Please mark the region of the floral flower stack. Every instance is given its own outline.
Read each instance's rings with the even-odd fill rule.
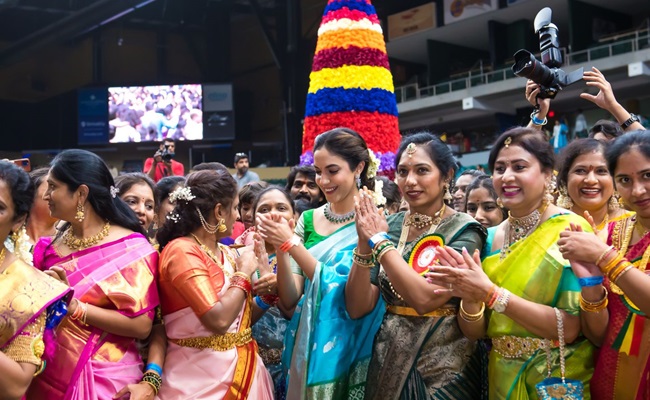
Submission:
[[[317,134],[339,127],[346,127],[357,131],[364,139],[380,161],[379,174],[393,177],[395,152],[399,145],[401,138],[398,126],[398,115],[392,76],[389,66],[382,30],[375,9],[370,0],[328,0],[318,33],[318,39],[310,79],[303,133],[301,164],[311,164],[313,160],[312,148]]]

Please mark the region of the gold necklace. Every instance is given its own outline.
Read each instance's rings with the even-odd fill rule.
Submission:
[[[221,262],[216,256],[213,251],[208,248],[196,235],[192,234],[191,235],[199,245],[202,250],[210,257],[221,270],[224,274],[225,276],[229,277],[232,275],[227,271],[226,271],[222,263]],[[232,262],[229,258],[229,260],[233,266],[234,269],[234,264],[232,264]]]
[[[106,221],[101,231],[95,235],[84,238],[84,237],[79,238],[73,235],[72,226],[69,226],[66,230],[63,237],[63,241],[66,246],[72,250],[79,250],[91,247],[99,243],[103,239],[108,236],[110,227],[110,223]]]
[[[397,250],[403,258],[403,252],[406,245],[406,241],[410,228],[405,217],[399,239]],[[427,234],[431,234],[435,231],[442,220],[447,205],[443,204],[442,208],[434,214],[437,217],[433,218],[433,223],[426,233]],[[403,297],[396,291],[387,276],[384,278],[388,285],[389,289],[396,298],[403,301]],[[380,287],[382,284],[382,279],[379,279]],[[383,268],[380,264],[380,268],[383,272]]]
[[[540,222],[542,216],[546,210],[549,203],[544,203],[541,209],[536,209],[531,213],[521,218],[513,217],[509,211],[508,222],[508,227],[506,231],[503,244],[500,253],[500,260],[503,260],[511,252],[510,245],[526,237],[536,229]]]
[[[444,214],[446,205],[444,203],[440,210],[433,215],[433,217],[431,216],[418,213],[409,214],[408,218],[405,221],[403,225],[407,227],[412,225],[419,229],[422,229],[430,225],[437,225],[440,223],[441,217]]]

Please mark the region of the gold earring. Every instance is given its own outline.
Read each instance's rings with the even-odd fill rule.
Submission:
[[[219,233],[224,233],[227,229],[226,225],[225,224],[225,220],[222,218],[220,218],[218,222],[218,226],[217,228]]]
[[[83,221],[85,218],[85,210],[83,204],[80,202],[78,202],[77,209],[76,213],[75,218],[78,222],[83,222]]]
[[[553,176],[550,180],[545,183],[545,190],[544,195],[543,202],[550,204],[555,200],[554,195],[555,190],[556,186],[555,176]]]
[[[497,197],[496,202],[498,207],[500,208],[504,208],[504,205],[501,198],[499,197]]]
[[[453,198],[450,192],[450,184],[446,184],[445,183],[444,188],[445,193],[443,199],[446,201],[451,201]]]
[[[622,206],[620,205],[621,201],[620,197],[617,191],[615,191],[608,201],[608,211],[615,211],[617,210]]]
[[[564,186],[559,188],[559,195],[557,200],[556,203],[557,206],[567,209],[571,209],[574,205],[572,199],[568,196],[566,186],[565,188]]]

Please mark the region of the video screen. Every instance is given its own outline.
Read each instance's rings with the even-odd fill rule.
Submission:
[[[118,87],[108,88],[108,138],[110,143],[117,143],[161,141],[167,137],[177,141],[203,139],[203,97],[201,84],[185,84],[181,85],[173,85]]]

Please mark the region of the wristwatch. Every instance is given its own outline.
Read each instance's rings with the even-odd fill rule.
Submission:
[[[630,118],[629,118],[624,122],[620,125],[623,130],[625,130],[631,126],[634,122],[640,122],[640,119],[638,115],[631,113],[630,114]]]
[[[503,313],[506,310],[511,294],[508,290],[502,288],[502,292],[499,296],[495,304],[494,304],[492,308],[495,312],[499,313]]]
[[[390,240],[390,239],[389,235],[385,232],[379,232],[371,237],[368,241],[368,243],[371,249],[373,249],[381,242],[386,240]]]

